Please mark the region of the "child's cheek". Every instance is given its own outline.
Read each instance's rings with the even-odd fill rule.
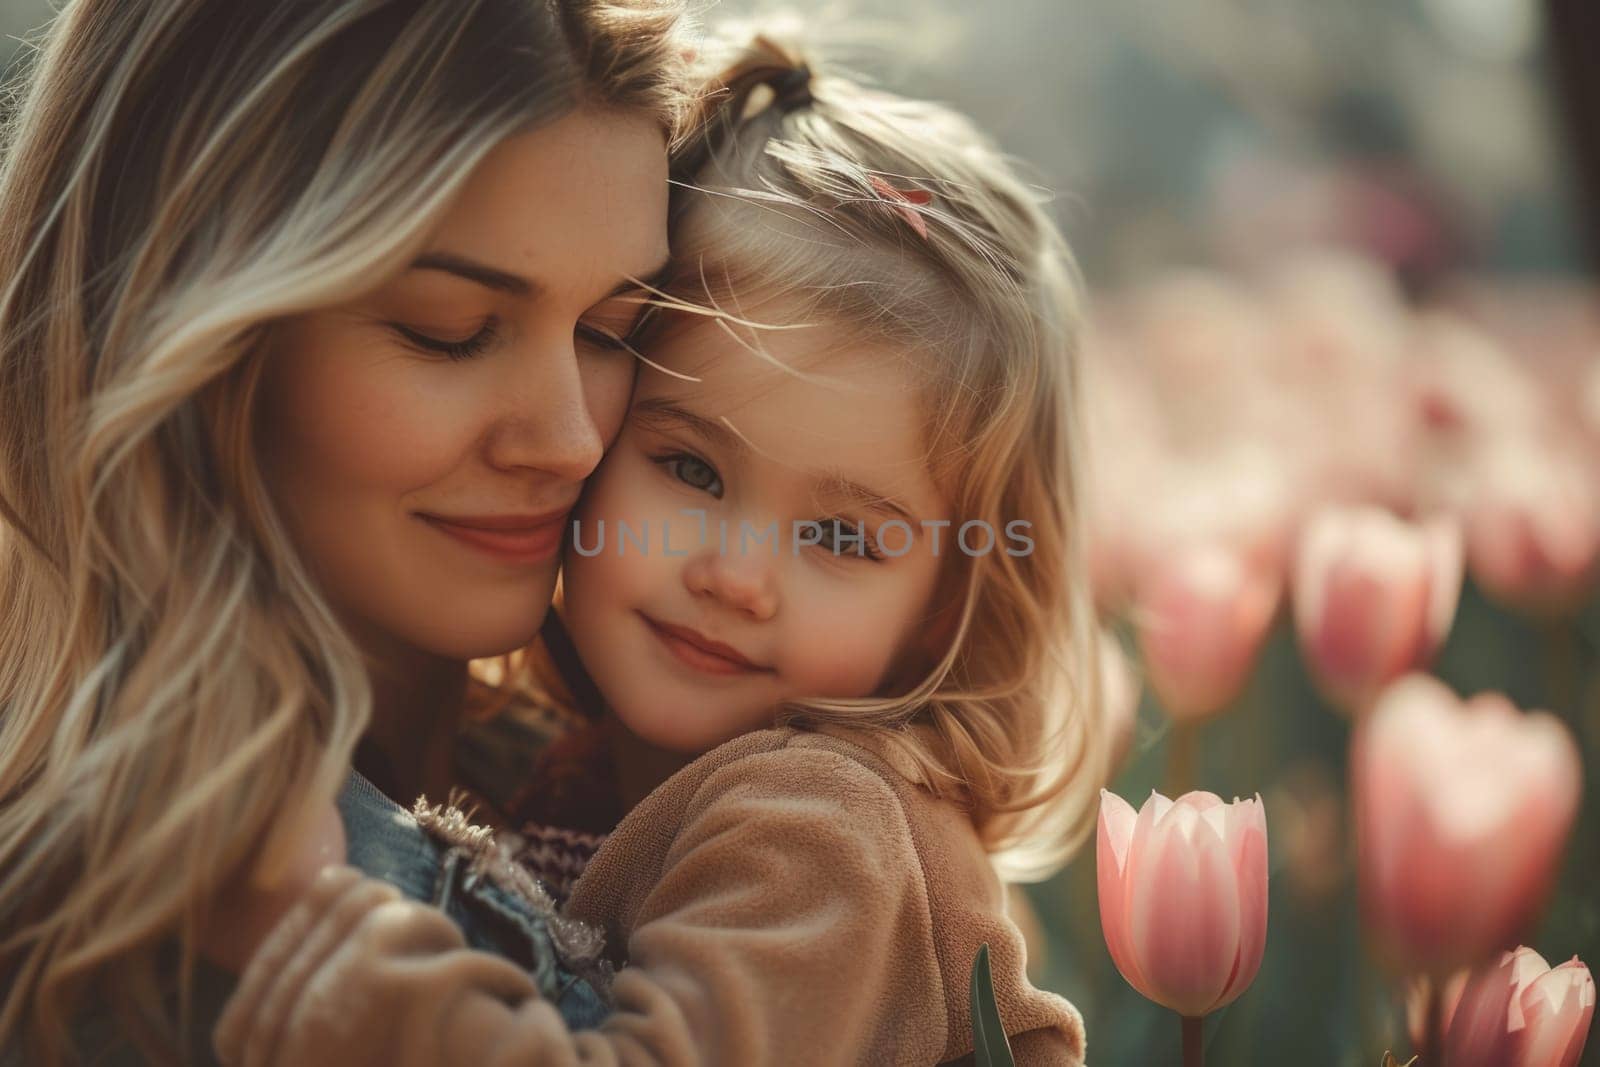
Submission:
[[[807,617],[803,625],[788,627],[784,654],[788,684],[800,695],[849,699],[868,696],[879,686],[902,635],[899,626],[874,605],[813,603],[805,604]]]

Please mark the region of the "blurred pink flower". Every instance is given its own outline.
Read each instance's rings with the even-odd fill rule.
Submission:
[[[1133,337],[1164,417],[1169,447],[1178,455],[1226,450],[1235,444],[1265,438],[1282,447],[1297,448],[1306,442],[1298,432],[1303,422],[1285,399],[1271,373],[1279,357],[1272,321],[1259,294],[1231,278],[1211,273],[1172,274],[1143,290],[1135,304],[1137,315]]]
[[[1474,577],[1491,597],[1515,609],[1542,615],[1562,614],[1581,606],[1591,594],[1600,562],[1600,466],[1588,452],[1567,440],[1528,436],[1499,439],[1481,449],[1471,474],[1465,524],[1468,565]]]
[[[1455,973],[1445,984],[1441,995],[1439,1028],[1444,1040],[1445,1060],[1453,1067],[1575,1067],[1583,1052],[1595,1007],[1595,984],[1587,967],[1576,956],[1553,969],[1535,950],[1525,946],[1503,953],[1495,962]],[[1407,1019],[1413,1042],[1420,1046],[1426,1025],[1427,981],[1417,983],[1408,999]]]
[[[1440,518],[1421,525],[1407,523],[1378,508],[1330,508],[1320,511],[1302,531],[1293,577],[1294,614],[1300,646],[1312,673],[1329,697],[1348,711],[1363,708],[1383,686],[1403,674],[1425,665],[1441,645],[1453,620],[1460,594],[1463,550],[1460,528],[1453,520]]]
[[[1401,372],[1409,352],[1410,313],[1391,273],[1372,259],[1328,248],[1295,254],[1274,265],[1262,298],[1274,321],[1273,363],[1267,372],[1276,382],[1283,414],[1293,425],[1274,440],[1275,446],[1301,452],[1297,470],[1311,500],[1376,501],[1400,508],[1411,497],[1416,476],[1413,466],[1415,424],[1403,399]]]
[[[1548,423],[1552,416],[1551,404],[1531,370],[1487,331],[1449,311],[1432,311],[1417,317],[1412,358],[1406,372],[1416,416],[1429,433],[1442,443],[1460,442],[1507,433],[1528,433]]]
[[[1281,598],[1281,572],[1252,561],[1236,548],[1218,543],[1197,543],[1178,546],[1168,557],[1148,559],[1138,577],[1133,617],[1149,682],[1166,712],[1177,720],[1194,721],[1219,713],[1237,698],[1249,676]]]
[[[1367,932],[1383,960],[1403,973],[1442,974],[1487,960],[1518,941],[1542,909],[1577,809],[1582,773],[1577,747],[1566,728],[1548,712],[1521,713],[1501,694],[1483,693],[1464,703],[1439,681],[1423,675],[1408,675],[1386,688],[1354,733],[1350,763],[1361,902]]]
[[[1211,793],[1190,792],[1173,801],[1154,792],[1138,813],[1117,795],[1102,790],[1097,843],[1098,893],[1103,930],[1111,957],[1122,974],[1142,995],[1188,1018],[1200,1018],[1235,1000],[1257,975],[1265,944],[1268,906],[1267,831],[1261,798],[1226,803]]]

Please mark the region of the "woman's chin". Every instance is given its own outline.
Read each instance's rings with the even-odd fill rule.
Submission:
[[[480,610],[451,613],[442,611],[433,618],[418,623],[411,641],[414,646],[441,658],[465,661],[497,657],[528,647],[538,636],[550,605],[547,599],[519,611],[490,615]]]

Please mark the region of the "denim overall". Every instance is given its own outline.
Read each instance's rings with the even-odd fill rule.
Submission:
[[[469,946],[508,958],[528,971],[537,983],[541,996],[555,1006],[571,1030],[595,1028],[610,1012],[605,999],[596,987],[603,979],[588,980],[573,973],[558,955],[550,916],[542,913],[535,902],[473,869],[471,852],[430,835],[412,815],[353,770],[337,799],[347,836],[347,863],[398,887],[406,896],[439,907],[461,928]]]

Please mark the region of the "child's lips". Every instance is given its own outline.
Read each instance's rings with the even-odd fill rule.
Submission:
[[[766,673],[771,669],[754,663],[733,647],[706,637],[695,630],[662,622],[641,614],[650,629],[679,660],[690,666],[707,673],[728,675],[733,674]]]

